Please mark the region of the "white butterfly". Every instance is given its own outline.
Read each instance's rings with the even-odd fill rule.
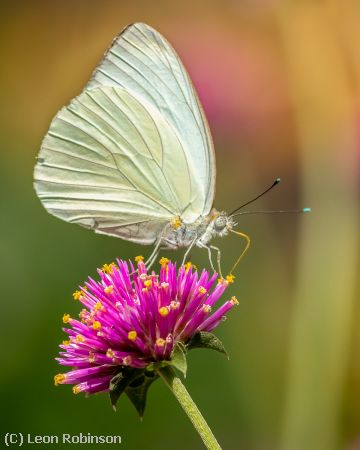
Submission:
[[[232,217],[212,208],[215,189],[215,157],[211,135],[206,118],[189,76],[173,48],[157,31],[144,24],[136,23],[125,28],[115,39],[83,91],[56,115],[42,143],[34,174],[36,192],[47,211],[62,219],[94,230],[98,233],[114,236],[145,245],[155,244],[154,250],[148,261],[151,265],[161,248],[175,249],[187,246],[184,262],[193,245],[208,249],[211,264],[211,249],[218,251],[218,262],[220,267],[220,250],[209,243],[214,236],[223,236],[233,231],[234,221]]]

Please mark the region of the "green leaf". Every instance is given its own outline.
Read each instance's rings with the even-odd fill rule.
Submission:
[[[207,332],[199,332],[187,343],[186,348],[189,350],[195,348],[205,348],[214,350],[224,354],[228,357],[228,355],[222,342],[214,334]]]
[[[121,395],[125,390],[128,385],[142,374],[143,370],[141,369],[136,369],[128,367],[122,367],[118,373],[111,379],[109,387],[109,392],[110,400],[114,410],[116,410],[116,404]]]
[[[184,345],[180,342],[178,342],[174,348],[171,355],[171,360],[169,361],[169,365],[171,365],[183,373],[184,377],[186,377],[187,366],[186,353],[186,349]]]
[[[136,409],[141,419],[143,418],[145,408],[146,404],[147,393],[150,386],[159,376],[153,371],[146,371],[140,377],[136,378],[133,382],[129,384],[125,390],[125,392],[129,399]]]

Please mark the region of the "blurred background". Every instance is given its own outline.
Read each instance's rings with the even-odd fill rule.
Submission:
[[[106,237],[61,221],[45,213],[32,188],[33,167],[40,143],[56,111],[80,92],[113,37],[130,22],[143,21],[160,31],[174,45],[193,79],[208,116],[216,147],[217,175],[216,208],[231,211],[261,191],[280,175],[282,184],[250,208],[255,209],[291,209],[312,206],[313,212],[307,215],[249,215],[239,219],[239,229],[252,237],[252,248],[240,265],[229,295],[238,295],[240,305],[217,331],[231,356],[229,361],[215,353],[195,351],[189,354],[190,365],[186,385],[224,449],[269,450],[360,450],[360,393],[359,220],[360,119],[360,3],[355,1],[282,1],[273,0],[152,2],[144,1],[48,1],[0,2],[0,51],[1,55],[0,88],[1,303],[2,367],[0,374],[2,405],[1,431],[38,434],[87,433],[123,436],[123,449],[202,449],[201,441],[170,392],[160,381],[150,389],[145,417],[141,423],[126,397],[120,400],[117,414],[112,411],[106,394],[87,398],[73,395],[69,386],[53,387],[53,375],[60,371],[54,359],[63,336],[61,318],[64,312],[75,314],[79,311],[70,294],[104,262],[150,253],[151,249]],[[231,266],[244,244],[234,236],[219,241],[226,268]],[[207,255],[196,249],[191,258],[198,266],[207,266]]]

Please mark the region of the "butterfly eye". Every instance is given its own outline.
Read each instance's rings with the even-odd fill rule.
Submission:
[[[215,229],[218,231],[219,231],[225,228],[227,223],[226,217],[222,215],[220,215],[220,216],[216,218],[214,225]]]

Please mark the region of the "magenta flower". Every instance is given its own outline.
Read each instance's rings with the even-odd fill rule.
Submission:
[[[114,406],[122,392],[126,393],[141,415],[144,411],[147,388],[159,376],[158,369],[171,365],[186,374],[186,352],[193,347],[206,347],[225,353],[224,348],[219,340],[210,332],[221,322],[225,315],[238,301],[234,296],[214,311],[214,307],[227,287],[233,280],[233,275],[217,280],[217,274],[210,276],[206,269],[199,274],[189,262],[177,270],[175,264],[165,258],[160,259],[161,268],[158,276],[154,271],[148,273],[142,257],[136,257],[137,269],[130,263],[118,260],[118,264],[105,265],[99,270],[100,282],[91,279],[74,294],[74,299],[79,300],[85,307],[79,314],[80,320],[71,318],[69,314],[63,315],[63,322],[71,327],[63,329],[70,337],[60,345],[61,350],[58,360],[61,365],[70,366],[73,370],[55,376],[55,384],[73,384],[74,393],[84,392],[90,394],[102,391],[110,391],[110,397]]]

